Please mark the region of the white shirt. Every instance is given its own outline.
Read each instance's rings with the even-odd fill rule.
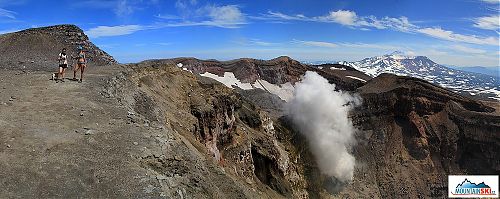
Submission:
[[[59,55],[59,64],[68,64],[67,59],[67,55],[65,55],[61,53]]]

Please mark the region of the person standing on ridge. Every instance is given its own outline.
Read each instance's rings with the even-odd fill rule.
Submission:
[[[79,81],[80,84],[83,80],[83,76],[86,65],[86,56],[82,46],[79,46],[78,49],[79,51],[76,57],[74,58],[78,61],[77,62],[74,68],[74,73],[73,80],[76,81],[76,74],[78,70],[80,70],[81,74]]]
[[[64,75],[65,71],[68,67],[68,63],[67,59],[66,48],[65,49],[64,47],[59,55],[58,59],[59,63],[59,71],[55,80],[57,82],[59,81],[64,82]]]

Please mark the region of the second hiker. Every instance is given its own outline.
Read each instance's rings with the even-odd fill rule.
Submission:
[[[78,61],[77,62],[74,67],[74,73],[73,80],[76,81],[76,74],[79,69],[81,73],[81,75],[79,80],[80,84],[83,80],[83,76],[86,65],[86,56],[82,46],[79,46],[78,49],[79,51],[76,57],[74,58]]]

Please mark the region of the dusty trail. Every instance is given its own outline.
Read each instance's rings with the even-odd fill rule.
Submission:
[[[138,168],[123,165],[132,164],[132,156],[140,152],[139,147],[132,144],[141,140],[140,133],[133,133],[141,129],[119,124],[126,124],[127,112],[124,108],[118,110],[119,105],[111,99],[106,99],[99,94],[99,84],[103,83],[104,78],[95,71],[90,70],[85,82],[79,83],[67,80],[63,83],[57,83],[48,80],[48,74],[39,72],[35,73],[15,71],[1,71],[0,76],[0,141],[0,183],[3,188],[0,192],[1,197],[76,197],[80,196],[95,197],[110,197],[143,192],[135,189],[141,187],[133,177],[139,177]],[[110,70],[103,75],[109,75],[114,71]]]

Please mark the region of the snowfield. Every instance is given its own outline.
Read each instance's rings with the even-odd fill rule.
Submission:
[[[292,84],[288,82],[284,84],[278,85],[272,84],[264,80],[260,79],[253,83],[243,83],[235,77],[234,73],[230,72],[225,72],[223,77],[213,74],[207,72],[199,75],[211,78],[221,83],[230,88],[237,87],[246,90],[254,89],[259,88],[267,91],[280,97],[282,100],[287,101],[291,100],[293,98],[294,88]]]
[[[445,67],[436,63],[424,56],[407,56],[398,51],[392,54],[367,58],[360,61],[352,62],[339,62],[339,64],[350,66],[371,76],[375,77],[383,73],[390,73],[403,76],[409,76],[419,78],[452,90],[459,93],[464,93],[472,95],[481,95],[491,99],[500,100],[500,81],[497,77],[457,70]]]

